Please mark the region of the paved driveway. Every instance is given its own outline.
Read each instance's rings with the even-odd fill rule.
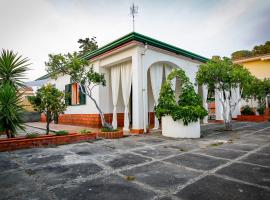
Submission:
[[[132,136],[117,140],[103,140],[66,145],[53,148],[42,148],[0,153],[0,199],[59,199],[122,200],[137,199],[135,200],[154,199],[213,200],[251,200],[255,199],[262,200],[270,200],[270,123],[234,123],[234,131],[229,133],[221,130],[222,125],[208,125],[202,127],[204,137],[196,140],[171,139],[162,137],[159,133],[148,135]]]

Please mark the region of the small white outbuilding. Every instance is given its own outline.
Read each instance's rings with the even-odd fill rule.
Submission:
[[[155,129],[159,127],[158,120],[154,118],[154,107],[157,103],[161,86],[167,74],[174,68],[179,68],[183,69],[190,80],[194,85],[196,91],[200,93],[203,97],[205,107],[207,108],[206,97],[206,89],[203,87],[198,87],[195,82],[196,73],[200,64],[205,63],[208,59],[204,57],[151,38],[135,32],[132,32],[94,51],[84,55],[85,59],[89,60],[89,66],[93,66],[95,71],[105,74],[106,82],[106,87],[99,86],[94,90],[95,97],[105,115],[106,120],[113,123],[115,127],[123,127],[134,133],[143,133],[150,125],[154,125]],[[62,76],[56,80],[48,79],[48,82],[53,83],[57,89],[71,93],[67,109],[64,115],[60,115],[59,123],[87,125],[87,126],[100,127],[101,123],[99,115],[95,106],[88,97],[81,93],[78,85],[71,82],[70,77],[66,76]],[[180,93],[179,88],[176,87],[176,93]]]

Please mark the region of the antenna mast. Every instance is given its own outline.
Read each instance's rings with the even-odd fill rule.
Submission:
[[[132,17],[133,23],[133,33],[135,30],[135,16],[138,12],[138,6],[135,6],[133,2],[132,5],[130,7],[130,13]]]

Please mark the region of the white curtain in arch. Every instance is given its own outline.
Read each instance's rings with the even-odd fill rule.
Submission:
[[[171,71],[172,71],[173,67],[166,64],[164,65],[165,69],[165,75],[166,79],[167,77]],[[175,78],[171,80],[172,88],[174,91],[176,88],[176,78]]]
[[[130,96],[131,91],[132,73],[132,66],[131,62],[125,62],[120,65],[121,67],[121,80],[123,99],[125,108],[124,113],[124,130],[129,130],[129,115],[128,117],[129,111],[128,107]]]
[[[112,91],[113,109],[113,116],[112,125],[115,130],[117,127],[117,104],[119,92],[120,74],[120,65],[119,67],[118,65],[111,68],[111,83]]]
[[[155,105],[157,105],[161,87],[163,75],[163,64],[161,64],[157,63],[150,67],[150,75],[152,90],[155,103]],[[159,122],[155,115],[155,122],[154,129],[158,129],[159,127]]]

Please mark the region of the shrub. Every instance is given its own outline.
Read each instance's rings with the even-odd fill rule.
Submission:
[[[36,96],[32,96],[28,98],[29,102],[33,105],[35,109],[41,113],[44,113],[46,117],[46,134],[50,133],[49,132],[49,127],[50,123],[55,117],[55,115],[63,114],[66,109],[66,106],[64,102],[64,93],[59,90],[56,88],[51,84],[47,84],[38,89],[37,92]]]
[[[31,139],[31,138],[35,138],[39,136],[39,134],[37,133],[27,133],[25,137]]]
[[[203,107],[201,98],[196,93],[192,84],[189,80],[184,71],[180,69],[172,71],[168,76],[166,81],[162,86],[159,99],[158,104],[155,109],[156,116],[160,119],[163,115],[164,116],[168,115],[172,117],[174,121],[179,120],[183,121],[184,125],[187,125],[192,122],[196,122],[200,119],[207,115],[207,111]],[[182,85],[182,92],[179,97],[179,101],[177,103],[175,99],[175,94],[171,87],[171,80],[176,77],[181,79]]]
[[[80,131],[80,134],[86,134],[91,133],[91,131],[86,129],[84,129]]]
[[[57,136],[69,135],[68,134],[69,132],[65,130],[62,130],[58,131],[54,134]]]
[[[259,114],[260,115],[264,115],[265,107],[263,106],[259,106],[257,109],[257,111]]]
[[[255,115],[255,113],[252,108],[247,105],[245,106],[241,109],[241,115]]]
[[[106,127],[102,127],[101,130],[101,132],[115,132],[119,130],[117,129],[113,129]]]

